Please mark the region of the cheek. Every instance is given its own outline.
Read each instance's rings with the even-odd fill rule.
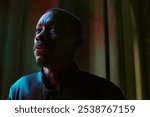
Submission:
[[[34,43],[37,43],[36,36],[34,39]]]
[[[66,45],[61,48],[60,49],[60,53],[62,56],[63,56],[70,57],[68,56],[72,57],[74,53],[75,50],[74,45],[71,44],[69,45],[70,44]],[[59,51],[59,50],[58,49],[58,51]],[[64,55],[62,55],[62,54],[63,54]]]
[[[51,41],[56,40],[60,38],[58,33],[51,31],[49,33],[49,38]]]

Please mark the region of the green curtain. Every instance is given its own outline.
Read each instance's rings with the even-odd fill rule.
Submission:
[[[142,0],[144,1],[137,0],[139,1],[133,0],[132,3],[134,7],[134,11],[135,13],[138,30],[139,38],[140,47],[141,55],[141,59],[142,75],[143,91],[142,89],[143,95],[143,99],[150,99],[150,85],[149,87],[150,81],[150,60],[149,62],[150,58],[150,1],[148,0]]]
[[[19,1],[21,0],[8,0],[10,1],[5,0],[1,0],[0,14],[1,18],[0,25],[1,25],[0,36],[0,45],[1,55],[0,59],[1,59],[0,73],[1,77],[0,75],[1,80],[0,91],[1,98],[4,99],[6,98],[8,93],[9,87],[16,79],[17,78],[21,75],[22,71],[22,59],[23,52],[22,54],[24,43],[24,28],[23,28],[25,25],[25,12],[26,6],[25,0]]]

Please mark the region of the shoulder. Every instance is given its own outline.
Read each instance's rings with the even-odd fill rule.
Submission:
[[[112,82],[108,80],[98,76],[85,72],[81,71],[82,81],[81,81],[84,86],[87,90],[92,92],[92,94],[96,94],[97,98],[99,98],[97,97],[104,99],[102,98],[107,99],[124,99],[124,97],[119,87],[117,86]]]
[[[31,73],[33,74],[26,75],[17,80],[14,84],[11,85],[9,92],[9,97],[7,98],[12,99],[18,99],[21,94],[22,96],[22,93],[26,94],[27,93],[33,88],[31,87],[36,87],[34,86],[40,84],[41,80],[41,72],[37,72],[35,73]]]
[[[29,84],[33,82],[33,81],[36,82],[40,82],[41,78],[41,72],[37,72],[35,73],[29,74],[22,77],[15,82],[12,86],[12,87],[16,87],[20,85],[27,84],[28,83]]]
[[[101,86],[105,85],[106,86],[111,86],[116,87],[116,85],[110,81],[106,79],[92,74],[85,72],[81,71],[81,75],[83,80],[86,80],[87,85],[89,82],[91,85],[96,83],[97,84],[101,85]]]

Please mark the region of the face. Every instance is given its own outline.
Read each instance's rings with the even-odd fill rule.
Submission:
[[[67,24],[67,21],[63,21],[62,18],[53,13],[54,12],[49,11],[42,16],[38,22],[36,28],[36,34],[34,40],[34,48],[33,46],[35,58],[37,64],[41,66],[55,67],[59,67],[61,65],[66,64],[70,64],[73,60],[74,53],[75,47],[75,40],[70,36],[71,34]]]

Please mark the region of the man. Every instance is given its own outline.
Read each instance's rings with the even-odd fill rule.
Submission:
[[[77,99],[107,99],[124,99],[124,98],[119,88],[112,83],[104,79],[79,70],[75,64],[73,60],[76,49],[82,44],[82,27],[79,19],[66,11],[56,8],[54,8],[47,11],[39,20],[36,27],[36,35],[34,41],[34,47],[33,47],[36,63],[41,67],[41,71],[39,72],[24,76],[17,81],[11,86],[8,99],[16,100],[31,99],[29,100],[36,99],[40,100],[51,99],[59,99],[63,100],[66,99],[70,100]]]

